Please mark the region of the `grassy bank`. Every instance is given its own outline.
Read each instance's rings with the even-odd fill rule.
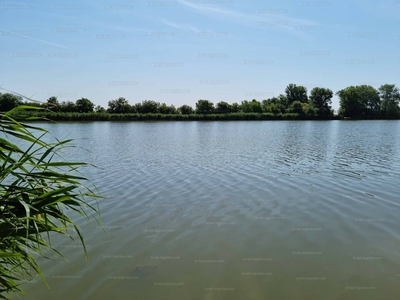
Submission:
[[[253,113],[239,113],[217,114],[191,114],[187,115],[179,114],[154,114],[150,113],[146,114],[121,114],[99,113],[58,113],[46,111],[33,111],[28,112],[18,112],[18,116],[46,118],[56,121],[159,121],[219,121],[242,120],[338,120],[342,117],[334,116],[329,116],[325,117],[321,116],[308,116],[292,113],[285,114]]]

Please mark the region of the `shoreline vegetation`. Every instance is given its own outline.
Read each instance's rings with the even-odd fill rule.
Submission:
[[[342,120],[342,116],[305,116],[294,113],[278,114],[276,115],[268,113],[239,113],[217,114],[191,114],[187,115],[179,114],[172,114],[150,113],[145,114],[131,113],[122,114],[108,113],[59,113],[48,111],[37,111],[33,113],[22,112],[18,113],[18,117],[25,117],[23,118],[35,117],[36,118],[28,121],[43,121],[43,118],[55,121],[241,121],[286,120]]]
[[[49,286],[38,264],[39,258],[51,258],[50,254],[55,254],[65,258],[52,244],[50,234],[63,236],[81,245],[87,260],[87,251],[82,233],[73,218],[74,214],[84,217],[89,221],[93,218],[100,225],[100,216],[96,199],[101,198],[96,189],[82,173],[82,168],[89,165],[83,162],[65,161],[62,154],[68,147],[75,147],[70,144],[71,140],[46,142],[46,137],[49,133],[46,129],[26,124],[24,120],[15,120],[12,116],[16,110],[25,109],[31,111],[32,107],[21,107],[4,114],[0,113],[0,161],[2,165],[0,183],[0,299],[9,299],[14,293],[23,292],[21,285],[24,281],[30,281],[37,275],[42,278],[47,287]]]
[[[313,88],[309,95],[306,87],[291,83],[286,88],[284,94],[259,101],[258,99],[246,100],[232,104],[222,101],[215,104],[209,100],[201,99],[197,101],[194,108],[188,105],[183,105],[177,108],[173,105],[169,105],[151,100],[147,100],[131,105],[128,100],[123,97],[108,101],[108,109],[99,105],[95,106],[93,102],[86,98],[80,98],[74,102],[70,101],[59,102],[57,96],[52,96],[45,102],[34,100],[22,102],[23,96],[15,93],[0,94],[0,111],[9,111],[16,107],[23,105],[40,108],[40,110],[17,110],[16,116],[45,118],[57,121],[187,121],[269,120],[371,120],[400,119],[400,91],[395,84],[385,84],[376,89],[369,85],[350,86],[336,92],[340,106],[336,114],[331,106],[334,93],[329,88],[317,87]]]

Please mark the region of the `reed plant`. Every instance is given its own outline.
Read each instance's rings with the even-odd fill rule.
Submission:
[[[86,257],[87,253],[81,230],[73,220],[74,213],[90,219],[94,217],[98,221],[97,190],[84,185],[89,180],[79,172],[86,163],[65,161],[60,151],[72,146],[70,140],[50,142],[45,142],[48,131],[42,128],[21,122],[12,116],[18,113],[14,110],[0,115],[0,298],[7,299],[12,293],[21,291],[21,283],[25,280],[29,280],[38,274],[46,282],[43,274],[36,259],[49,251],[53,251],[62,256],[51,244],[51,236],[58,235],[64,235],[81,243]],[[26,116],[24,122],[38,119]],[[33,108],[19,107],[31,113]]]

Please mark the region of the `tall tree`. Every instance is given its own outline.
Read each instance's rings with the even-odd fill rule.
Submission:
[[[400,99],[400,92],[398,88],[393,84],[384,84],[386,85],[382,85],[379,89],[378,88],[381,101],[381,113],[383,117],[390,118],[396,118],[400,117],[400,109],[399,105]]]
[[[106,112],[105,108],[99,105],[97,105],[94,110],[95,110],[96,113],[105,113]]]
[[[205,100],[201,99],[197,101],[196,106],[196,113],[199,114],[210,114],[214,112],[214,105],[211,101],[207,100]]]
[[[130,106],[127,100],[123,97],[119,97],[118,99],[114,100],[110,100],[108,103],[108,107],[107,111],[110,113],[126,113],[130,112]]]
[[[158,113],[159,111],[160,103],[152,100],[145,100],[141,102],[140,110],[137,111],[140,113],[145,113],[143,114],[150,113]]]
[[[362,85],[357,87],[359,91],[360,97],[363,104],[363,110],[362,114],[368,116],[377,116],[380,114],[381,104],[381,100],[379,96],[379,92],[376,89],[369,85]]]
[[[253,99],[251,103],[252,107],[252,111],[255,113],[261,113],[263,112],[262,107],[260,102],[255,99]]]
[[[178,113],[185,115],[192,114],[194,113],[194,111],[192,107],[188,105],[183,105],[177,109]]]
[[[71,101],[64,101],[60,103],[60,112],[78,112],[78,111],[77,107],[75,103]]]
[[[221,101],[217,103],[216,108],[216,113],[225,114],[230,113],[231,111],[231,105],[229,103],[222,101]]]
[[[358,90],[356,86],[350,86],[346,88],[338,91],[336,94],[339,98],[340,109],[339,110],[339,114],[345,117],[351,117],[360,116],[362,112],[363,108],[363,104],[359,96]]]
[[[158,111],[159,109],[159,113],[164,114],[174,114],[176,113],[176,109],[174,105],[169,106],[165,103],[163,103],[159,106]]]
[[[377,90],[371,86],[367,85],[362,85],[360,86],[351,86],[341,90],[336,93],[340,99],[340,107],[339,114],[346,117],[353,117],[376,116],[379,114],[380,108],[380,101],[379,94]]]
[[[314,87],[311,92],[309,99],[311,104],[318,110],[318,114],[321,115],[330,115],[331,113],[331,106],[333,94],[332,90],[326,88]]]
[[[2,112],[6,112],[22,104],[23,102],[21,98],[22,97],[19,97],[10,93],[0,94],[0,111]]]
[[[260,102],[255,99],[254,99],[251,101],[243,100],[241,104],[241,110],[245,113],[262,113],[263,111],[262,107]]]
[[[76,101],[76,105],[78,112],[86,113],[93,112],[94,108],[94,104],[88,99],[86,98],[82,98]]]
[[[59,111],[60,109],[60,104],[57,97],[56,96],[52,96],[47,99],[46,106],[47,108],[53,111]]]
[[[232,103],[231,108],[231,112],[234,113],[238,113],[242,110],[241,109],[240,105],[236,102],[234,103]]]
[[[286,88],[285,90],[286,96],[288,102],[287,105],[289,105],[295,101],[300,101],[298,102],[304,103],[308,102],[307,91],[307,89],[303,86],[298,86],[295,84],[289,84]]]

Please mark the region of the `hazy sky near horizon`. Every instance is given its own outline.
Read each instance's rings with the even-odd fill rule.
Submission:
[[[151,1],[144,0],[128,1],[0,1],[0,22],[1,60],[0,87],[43,101],[54,94],[61,101],[75,101],[83,96],[94,103],[106,107],[109,100],[124,97],[132,104],[148,99],[178,106],[188,104],[194,107],[197,100],[208,99],[215,103],[225,101],[231,103],[254,99],[261,100],[282,94],[289,83],[306,86],[309,92],[315,86],[330,88],[334,92],[351,85],[369,84],[377,88],[386,83],[400,85],[400,0],[314,1],[199,0]],[[333,108],[338,109],[338,98],[334,96]]]

